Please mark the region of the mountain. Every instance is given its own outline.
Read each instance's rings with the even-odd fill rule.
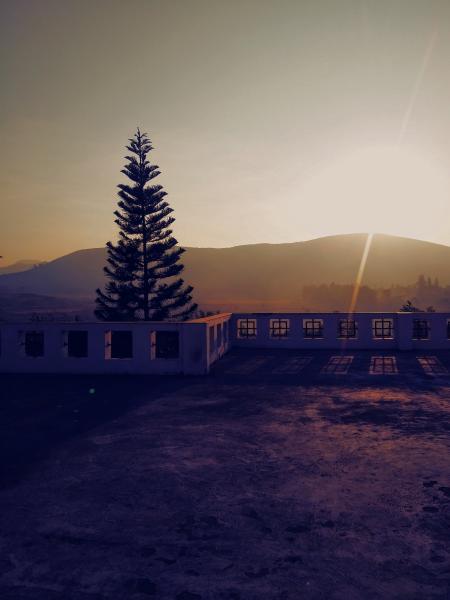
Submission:
[[[0,267],[0,275],[12,273],[17,273],[25,271],[32,269],[35,265],[42,264],[42,261],[30,259],[25,259],[23,260],[17,261],[8,265]]]
[[[0,288],[15,292],[61,296],[91,297],[97,287],[103,283],[102,269],[106,259],[106,250],[101,248],[81,250],[37,266],[31,270],[19,273],[0,275]]]
[[[64,321],[77,319],[84,320],[92,320],[92,299],[71,298],[59,297],[25,293],[11,293],[3,291],[0,294],[0,321],[9,321],[22,322],[37,318],[48,320],[55,320]]]
[[[353,284],[358,271],[368,234],[349,234],[319,238],[303,242],[279,244],[259,244],[222,248],[187,248],[183,258],[186,268],[183,278],[194,286],[196,300],[204,307],[219,307],[223,309],[285,310],[299,306],[303,286],[314,284]],[[441,284],[450,284],[450,247],[407,238],[377,234],[372,239],[362,283],[371,287],[413,284],[421,274],[433,279],[438,278]],[[106,254],[103,248],[78,251],[24,272],[0,275],[0,289],[16,293],[29,293],[89,300],[93,298],[95,289],[104,283],[102,271]]]

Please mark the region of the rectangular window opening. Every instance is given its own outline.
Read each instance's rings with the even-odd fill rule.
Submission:
[[[318,339],[323,338],[324,332],[323,319],[316,319],[303,319],[303,334],[306,339]]]
[[[165,359],[174,359],[179,358],[179,331],[156,331],[156,353],[155,351],[156,358]]]
[[[420,319],[413,319],[413,339],[418,340],[429,339],[429,329],[430,331],[429,321]]]
[[[383,318],[379,319],[372,319],[372,331],[374,339],[393,339],[394,337],[393,319],[387,318]]]
[[[338,328],[338,337],[345,339],[353,339],[357,338],[358,332],[357,322],[352,319],[343,319],[339,321]]]
[[[210,353],[213,353],[215,348],[215,337],[214,326],[210,326],[212,327],[209,327],[209,349]]]
[[[86,358],[88,355],[88,331],[81,331],[76,330],[72,331],[67,331],[67,356],[71,358]]]
[[[111,359],[131,359],[133,356],[133,337],[131,331],[111,331],[111,344],[110,353]]]
[[[44,333],[41,331],[26,331],[24,337],[24,348],[26,356],[36,358],[44,356]]]
[[[256,323],[256,319],[238,319],[237,326],[238,338],[249,338],[256,337],[257,330]]]
[[[270,337],[275,338],[285,338],[289,336],[290,323],[289,319],[270,319]]]

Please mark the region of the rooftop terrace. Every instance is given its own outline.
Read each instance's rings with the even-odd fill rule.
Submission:
[[[350,367],[328,368],[337,352],[234,348],[213,367],[209,376],[193,377],[68,375],[50,376],[4,375],[0,398],[3,474],[0,495],[0,594],[3,600],[73,600],[140,599],[215,600],[308,599],[355,600],[447,598],[450,590],[450,378],[450,351],[432,352],[440,366],[437,373],[430,372],[413,352],[388,352],[397,369],[371,373],[372,357],[385,354],[354,350]]]
[[[184,322],[90,322],[68,322],[0,323],[0,372],[19,373],[176,374],[180,373],[192,375],[207,374],[214,363],[221,358],[232,348],[307,350],[313,352],[330,349],[339,352],[366,350],[389,352],[400,350],[423,352],[450,350],[450,313],[335,313],[224,313]],[[391,363],[381,364],[384,359],[376,359],[372,369],[387,371]]]

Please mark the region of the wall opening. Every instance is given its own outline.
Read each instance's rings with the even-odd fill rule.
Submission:
[[[323,319],[317,319],[311,318],[313,319],[303,319],[303,328],[304,338],[309,339],[319,339],[323,338],[324,332],[324,326]]]
[[[237,324],[237,330],[238,338],[245,339],[249,338],[256,337],[257,331],[256,319],[251,319],[245,318],[247,319],[238,319]]]
[[[338,337],[342,339],[356,339],[358,331],[357,322],[352,319],[340,319],[338,326]]]
[[[109,347],[107,343],[108,352],[107,353],[107,358],[114,359],[131,359],[133,356],[133,337],[131,331],[124,331],[119,330],[115,331],[111,331],[107,335],[107,340],[109,336]]]
[[[374,339],[394,339],[394,332],[393,319],[389,318],[383,318],[379,319],[372,319],[372,331]]]
[[[418,319],[413,319],[413,331],[412,336],[414,340],[425,340],[429,338],[429,334],[430,326],[428,320]]]
[[[67,334],[66,349],[67,347],[67,356],[71,358],[86,358],[88,355],[88,331],[83,331],[75,330],[73,331],[68,331]]]
[[[169,359],[175,359],[179,358],[179,331],[156,331],[155,334],[155,354],[156,358]]]
[[[210,326],[209,329],[209,353],[211,354],[214,352],[215,348],[215,337],[214,326]]]
[[[24,348],[25,356],[30,357],[36,358],[44,356],[44,333],[41,331],[26,331],[24,335]]]
[[[270,338],[285,338],[289,336],[290,320],[288,319],[270,319]]]

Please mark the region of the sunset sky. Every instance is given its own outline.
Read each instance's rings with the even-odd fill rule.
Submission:
[[[176,215],[175,234],[181,244],[191,246],[227,246],[246,243],[298,241],[324,235],[361,231],[390,233],[450,244],[450,2],[446,0],[135,0],[123,1],[107,0],[1,0],[0,141],[1,180],[0,251],[6,263],[21,258],[50,259],[78,249],[101,246],[116,235],[112,212],[116,203],[116,186],[122,179],[124,144],[138,125],[148,132],[155,146],[153,159],[163,172],[158,182],[165,186]]]

